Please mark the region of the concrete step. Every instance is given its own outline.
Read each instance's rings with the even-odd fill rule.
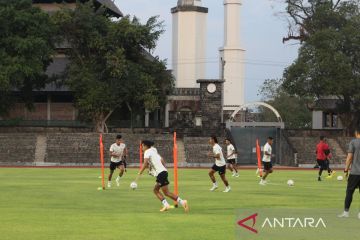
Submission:
[[[36,139],[35,158],[34,162],[37,163],[44,163],[47,150],[47,137],[44,135],[38,135]]]

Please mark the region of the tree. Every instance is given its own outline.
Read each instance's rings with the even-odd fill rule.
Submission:
[[[320,0],[309,1],[306,5],[304,0],[288,0],[288,10],[290,17],[294,20],[293,24],[298,27],[300,37],[303,32],[301,39],[303,43],[300,48],[298,57],[294,63],[285,70],[284,75],[285,80],[283,84],[284,89],[289,93],[301,97],[310,97],[318,99],[324,96],[336,96],[339,101],[337,108],[340,118],[346,129],[350,131],[354,125],[359,123],[360,117],[360,19],[360,10],[359,1],[355,0],[342,1]]]
[[[54,38],[54,32],[55,28],[48,15],[39,9],[32,6],[32,1],[28,0],[18,0],[14,1],[0,0],[0,115],[6,115],[13,104],[17,101],[24,101],[29,109],[32,107],[32,96],[33,90],[42,88],[49,80],[44,72],[51,62],[51,55],[53,52],[55,39]],[[17,98],[13,95],[16,90]]]
[[[286,128],[307,128],[311,127],[311,113],[307,107],[307,105],[312,99],[301,98],[296,96],[292,96],[285,91],[282,86],[283,82],[283,79],[267,79],[259,90],[259,95],[261,95],[263,100],[264,101],[272,106],[279,111],[279,113],[285,123]],[[275,121],[277,120],[272,111],[265,108],[260,108],[262,115],[262,121]]]
[[[103,132],[106,128],[106,122],[116,108],[124,104],[134,107],[142,107],[151,111],[164,104],[165,91],[170,91],[173,85],[172,76],[166,71],[165,62],[151,56],[146,50],[150,51],[156,47],[156,42],[163,31],[162,23],[158,21],[156,16],[151,18],[143,26],[137,18],[124,17],[119,21],[113,21],[100,11],[95,11],[91,2],[86,4],[78,4],[75,10],[63,10],[54,14],[54,20],[59,27],[59,33],[71,46],[66,53],[71,61],[64,74],[64,82],[75,94],[75,104],[80,113],[81,119],[93,121],[96,131]]]

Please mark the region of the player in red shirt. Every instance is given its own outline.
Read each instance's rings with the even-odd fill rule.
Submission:
[[[321,181],[321,177],[323,170],[327,170],[330,177],[332,177],[335,172],[331,170],[329,166],[329,162],[328,157],[330,153],[330,149],[328,145],[325,140],[325,138],[324,136],[320,136],[320,141],[317,145],[316,148],[317,162],[320,168],[319,172],[318,181]]]

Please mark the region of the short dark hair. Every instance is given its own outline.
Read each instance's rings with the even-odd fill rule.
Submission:
[[[268,140],[273,140],[273,137],[268,137]]]
[[[122,135],[118,134],[116,137],[116,139],[122,139]]]
[[[325,138],[325,136],[320,136],[320,140],[324,140]]]
[[[142,143],[143,144],[148,147],[150,148],[151,147],[154,145],[154,142],[149,140],[143,140]]]
[[[231,139],[228,137],[224,139],[228,141],[231,143],[232,143]]]
[[[218,140],[216,136],[214,134],[213,136],[212,134],[211,139],[214,139],[212,140],[216,143],[218,143]]]

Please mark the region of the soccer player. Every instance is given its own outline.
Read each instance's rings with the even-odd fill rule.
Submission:
[[[110,150],[111,161],[110,164],[110,173],[108,177],[108,188],[111,188],[111,184],[112,176],[116,168],[120,169],[119,170],[119,174],[116,179],[117,186],[120,186],[120,180],[123,175],[125,168],[124,169],[124,164],[123,157],[127,156],[128,155],[126,146],[123,141],[121,135],[117,135],[115,143],[111,145]]]
[[[262,177],[259,184],[262,185],[266,185],[267,182],[266,179],[267,178],[269,174],[273,173],[273,168],[271,160],[272,154],[272,149],[273,139],[272,137],[268,137],[267,142],[264,146],[263,152],[263,156],[262,160],[265,174]]]
[[[231,189],[231,188],[227,180],[225,175],[226,171],[226,164],[222,149],[218,143],[216,136],[211,136],[209,140],[209,143],[212,147],[212,152],[209,153],[208,156],[214,159],[215,163],[214,164],[209,172],[209,176],[212,182],[213,182],[213,187],[209,190],[212,191],[217,190],[218,186],[214,175],[216,171],[217,172],[218,172],[222,180],[226,187],[224,191],[222,192],[228,193]]]
[[[229,170],[233,173],[232,176],[233,177],[239,177],[239,174],[236,165],[236,160],[237,156],[235,148],[232,143],[230,139],[228,137],[225,141],[225,143],[227,146],[227,165]]]
[[[329,176],[334,176],[332,175],[336,173],[332,171],[329,166],[328,156],[330,152],[330,149],[328,145],[325,140],[325,138],[324,136],[320,136],[320,141],[317,145],[316,148],[317,162],[320,168],[319,170],[318,177],[318,181],[321,181],[321,176],[323,171],[326,170],[328,171]]]
[[[346,177],[348,177],[347,189],[346,192],[345,205],[344,212],[338,216],[341,217],[349,217],[349,210],[353,199],[353,195],[356,189],[359,188],[360,190],[360,125],[356,127],[355,136],[356,138],[351,141],[349,145],[348,154],[347,156],[345,170],[344,170]],[[358,214],[358,218],[360,219],[360,211]],[[350,171],[350,175],[349,174],[349,169]],[[351,166],[351,170],[350,170],[350,166]]]
[[[187,200],[182,200],[180,197],[169,191],[168,186],[169,185],[167,168],[166,170],[165,166],[165,162],[163,158],[159,155],[156,149],[152,147],[154,143],[150,141],[145,140],[141,142],[144,153],[144,163],[138,174],[140,177],[144,171],[147,167],[151,167],[151,172],[156,178],[156,183],[153,192],[162,203],[164,207],[159,210],[162,212],[169,210],[171,207],[164,196],[164,195],[179,203],[184,208],[185,212],[189,212],[189,208]],[[162,192],[161,194],[160,189]]]

